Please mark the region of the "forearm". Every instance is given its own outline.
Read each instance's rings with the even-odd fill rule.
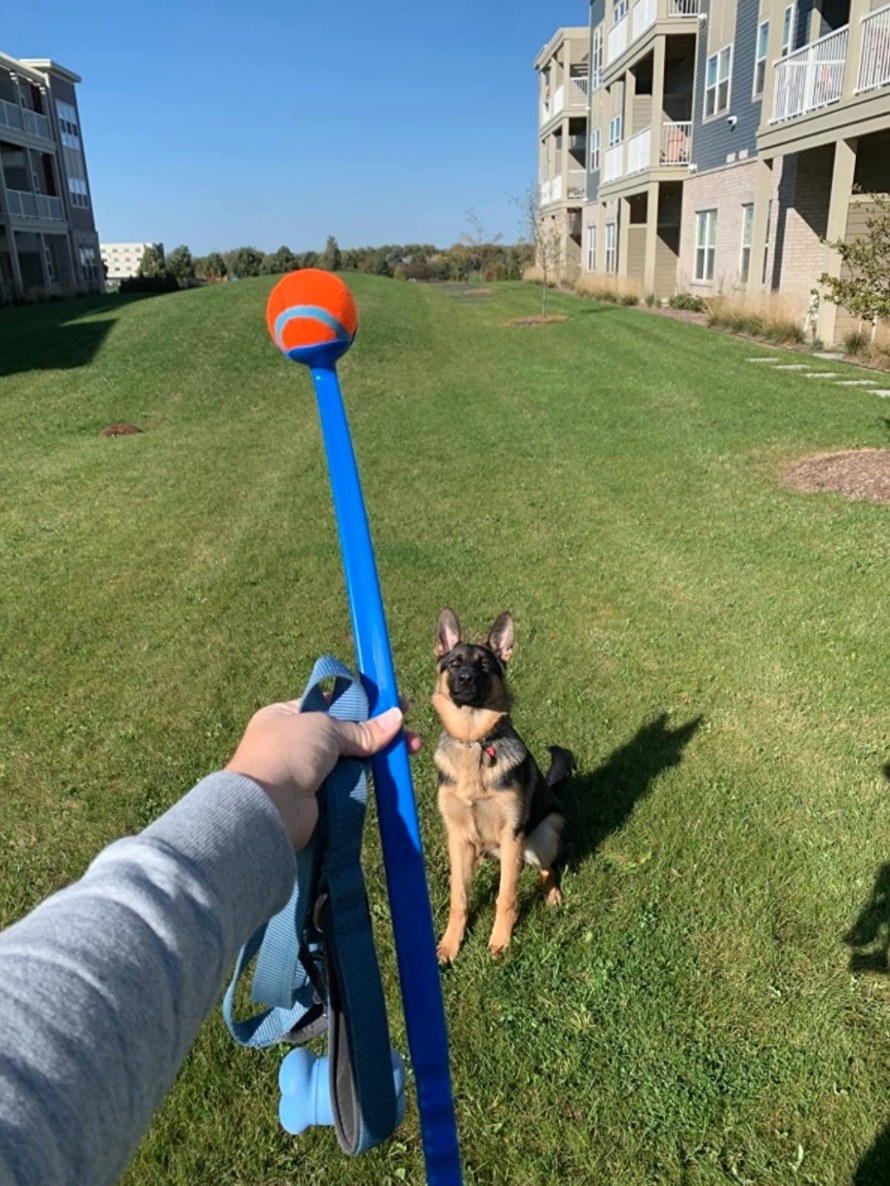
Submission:
[[[293,884],[294,858],[279,816],[266,794],[251,781],[232,773],[209,777],[139,836],[116,842],[100,854],[80,881],[60,892],[0,936],[0,1179],[10,1186],[103,1185],[117,1180],[216,1000],[232,959],[255,928],[284,904]]]

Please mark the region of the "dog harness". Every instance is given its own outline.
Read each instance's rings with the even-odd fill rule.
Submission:
[[[360,858],[367,799],[366,765],[358,759],[341,759],[318,793],[319,819],[310,843],[296,855],[296,879],[287,906],[259,928],[240,951],[221,1009],[231,1036],[242,1046],[263,1047],[278,1043],[303,1044],[327,1031],[331,1110],[340,1146],[348,1155],[361,1153],[391,1136],[399,1120],[386,1011]],[[325,712],[340,720],[360,722],[368,719],[368,701],[360,680],[335,658],[325,656],[316,663],[301,703],[301,712]],[[255,956],[251,1001],[265,1008],[242,1021],[234,1017],[236,989]],[[330,703],[325,700],[320,684],[333,677],[335,685]]]

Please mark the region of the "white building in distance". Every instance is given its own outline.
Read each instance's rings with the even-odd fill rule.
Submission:
[[[145,251],[151,247],[163,253],[163,244],[146,242],[130,242],[126,243],[100,243],[100,254],[106,269],[106,283],[111,287],[118,285],[121,280],[136,276]]]

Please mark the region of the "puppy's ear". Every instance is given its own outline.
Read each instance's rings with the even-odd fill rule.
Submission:
[[[440,613],[437,625],[435,654],[441,658],[455,647],[461,639],[461,629],[458,619],[452,610],[446,608]]]
[[[504,612],[496,620],[490,629],[485,643],[498,657],[505,664],[509,661],[513,653],[514,639],[514,622],[510,612]]]

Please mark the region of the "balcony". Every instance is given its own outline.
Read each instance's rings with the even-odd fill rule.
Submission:
[[[5,100],[0,99],[0,125],[22,131],[33,136],[52,141],[52,132],[50,123],[46,116]]]
[[[657,162],[653,161],[652,154],[653,127],[647,127],[626,140],[609,148],[604,155],[603,184],[619,180],[624,177],[642,173],[654,167],[687,167],[690,159],[692,121],[665,121],[661,126],[658,157]]]
[[[585,169],[569,169],[566,174],[565,179],[561,174],[540,184],[539,205],[543,207],[563,200],[564,196],[571,202],[582,202],[586,200],[587,192],[587,175]]]
[[[862,44],[857,86],[857,94],[890,84],[890,6],[865,17],[863,21]]]
[[[571,169],[567,171],[566,182],[566,196],[569,201],[582,201],[586,200],[587,192],[587,177],[586,170],[582,169]]]
[[[564,83],[556,88],[550,98],[542,103],[541,112],[541,122],[542,126],[566,110],[572,112],[586,112],[588,107],[589,81],[588,76],[574,76],[569,78],[567,87]]]
[[[672,19],[698,17],[700,0],[635,0],[628,13],[610,29],[606,41],[606,65],[611,64],[661,18]]]
[[[53,196],[9,189],[7,192],[8,211],[11,217],[47,221],[65,221],[61,198]]]
[[[826,35],[786,57],[775,66],[776,81],[772,123],[782,122],[840,101],[843,93],[845,65],[849,28],[844,27]]]

